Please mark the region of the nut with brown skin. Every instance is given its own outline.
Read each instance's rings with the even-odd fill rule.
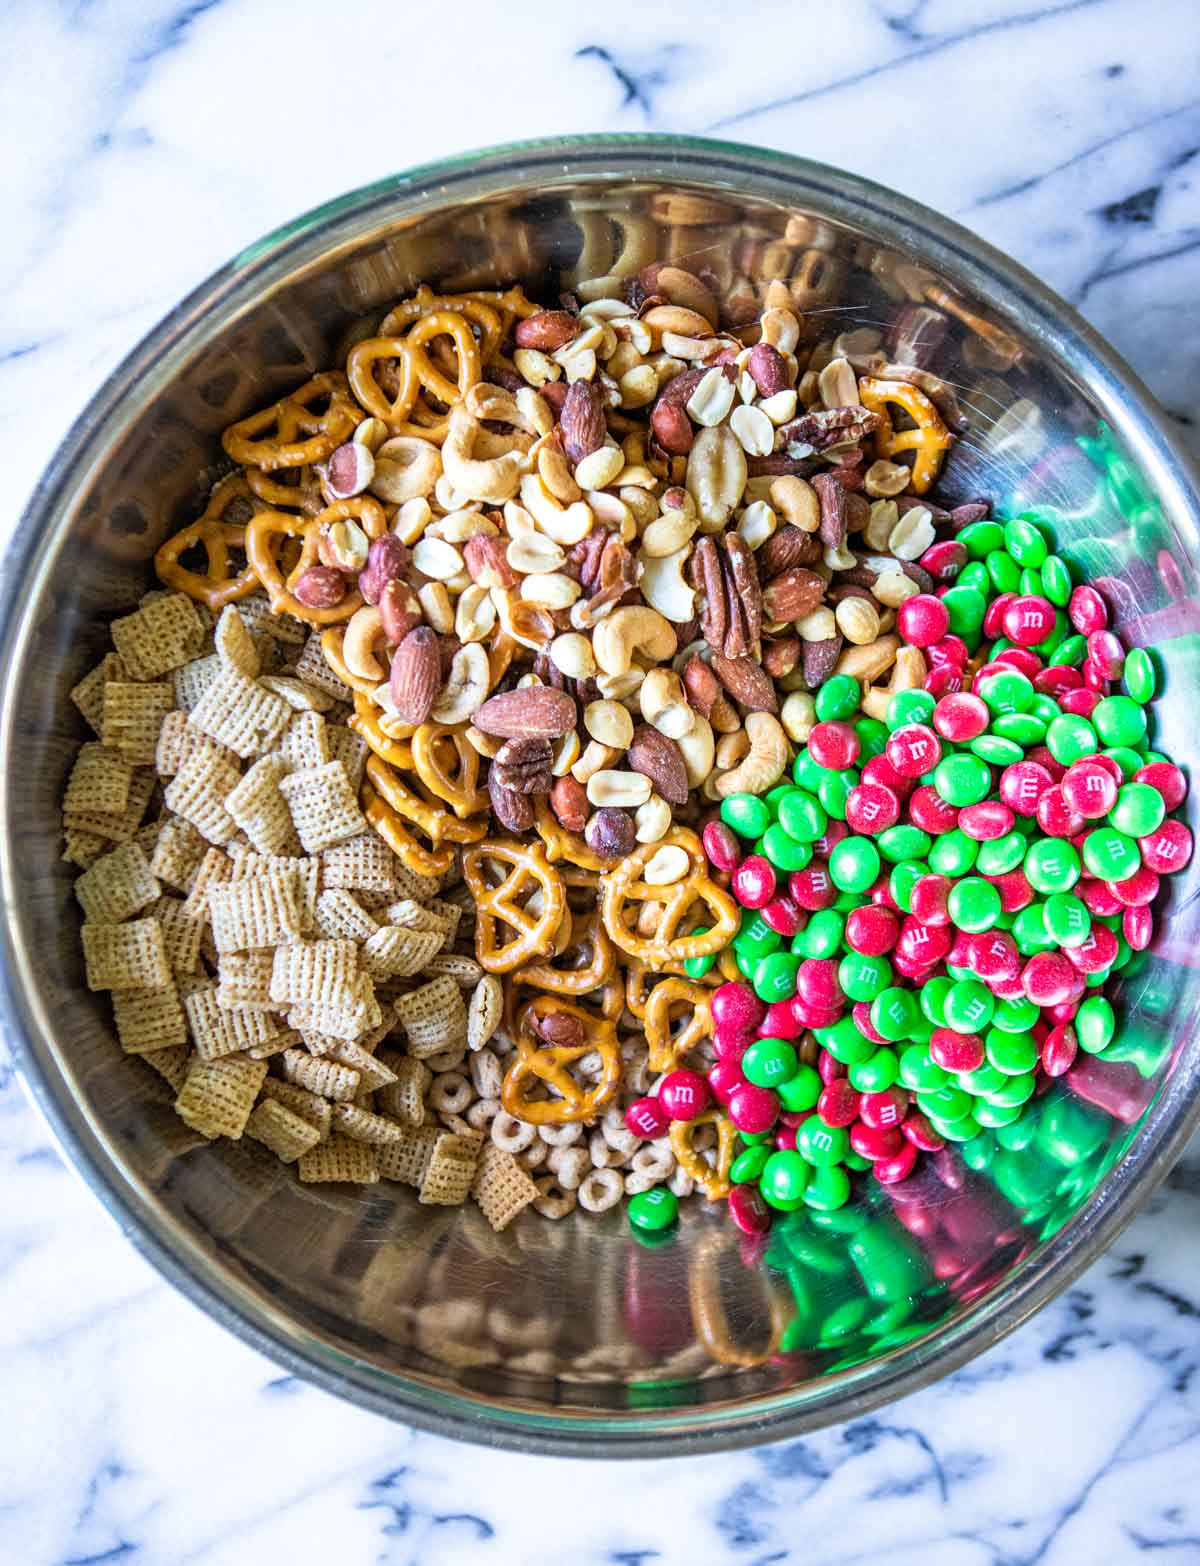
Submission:
[[[778,712],[778,701],[771,678],[758,662],[748,656],[732,659],[715,652],[712,659],[713,670],[730,696],[749,711]]]
[[[514,330],[514,340],[517,347],[535,349],[548,353],[556,351],[575,338],[579,331],[579,323],[575,316],[564,310],[542,310],[518,322]]]
[[[418,726],[428,720],[442,683],[442,650],[437,634],[429,626],[419,626],[409,632],[397,649],[392,661],[389,683],[392,702],[400,721]]]
[[[714,704],[721,698],[721,684],[707,663],[697,655],[693,655],[683,670],[682,681],[690,706],[704,718],[710,718]]]
[[[769,639],[764,642],[762,660],[764,669],[775,680],[781,679],[792,672],[800,662],[802,646],[800,637],[793,635]]]
[[[725,589],[724,575],[716,542],[712,536],[701,537],[696,544],[689,564],[694,585],[702,595],[701,626],[705,640],[714,651],[723,651],[729,626],[729,606]]]
[[[760,580],[767,582],[793,567],[811,567],[820,561],[822,549],[819,537],[794,526],[789,525],[778,529],[758,548],[756,562]]]
[[[766,398],[786,389],[790,385],[786,361],[776,348],[767,343],[759,343],[752,349],[747,361],[746,367],[762,397]]]
[[[635,728],[633,740],[627,750],[627,763],[630,769],[650,779],[656,792],[670,804],[682,805],[687,803],[689,791],[685,761],[677,743],[648,724],[642,724]]]
[[[305,606],[315,609],[333,608],[345,598],[349,585],[345,575],[333,567],[322,565],[311,566],[300,576],[293,589],[294,596]]]
[[[545,686],[529,686],[503,692],[486,700],[473,715],[473,725],[484,733],[503,738],[530,738],[557,739],[575,727],[577,718],[576,704],[568,694]]]
[[[850,406],[830,409],[813,410],[781,427],[776,433],[777,450],[788,452],[793,445],[807,446],[820,453],[831,447],[859,441],[879,427],[880,417],[860,406]]]
[[[726,589],[731,607],[736,603],[740,618],[745,628],[745,645],[730,646],[728,639],[724,650],[727,656],[733,657],[756,647],[761,635],[763,612],[763,598],[753,554],[742,538],[735,532],[727,532],[724,537]]]
[[[627,857],[636,848],[636,830],[633,818],[626,810],[615,807],[605,806],[596,810],[587,822],[585,837],[588,847],[601,858],[615,860]]]
[[[398,646],[422,621],[423,616],[416,596],[404,581],[393,580],[386,583],[378,604],[382,629],[386,640],[393,646]]]
[[[581,379],[571,384],[566,394],[560,417],[563,445],[567,456],[574,464],[603,446],[606,431],[606,421],[600,393],[591,382]]]
[[[387,582],[404,578],[409,566],[409,552],[407,547],[396,535],[388,533],[372,540],[369,546],[366,567],[359,573],[358,585],[365,602],[372,605],[378,604]]]
[[[819,497],[821,506],[821,518],[818,535],[823,545],[831,549],[839,549],[844,546],[847,530],[846,505],[847,491],[833,474],[827,472],[814,475],[811,482]]]
[[[774,622],[794,622],[800,620],[821,604],[825,594],[825,583],[819,575],[802,567],[793,567],[770,579],[762,595],[763,610],[768,620]]]
[[[576,833],[582,832],[587,824],[591,809],[584,786],[569,774],[554,780],[550,793],[550,807],[563,829]]]
[[[325,480],[329,491],[335,499],[344,499],[362,493],[370,484],[375,472],[375,466],[373,454],[365,445],[352,441],[337,447],[326,461]]]
[[[493,761],[491,773],[500,787],[522,794],[545,794],[550,792],[554,780],[552,772],[553,748],[547,739],[524,737],[510,739],[501,747]]]
[[[504,537],[479,533],[466,540],[462,548],[466,568],[474,583],[487,588],[511,589],[517,585],[519,575],[508,562],[506,554],[507,541]]]
[[[660,398],[650,415],[650,426],[654,436],[665,453],[672,456],[685,456],[690,452],[695,438],[695,432],[685,408],[674,405]]]
[[[531,796],[505,787],[498,780],[492,767],[488,779],[488,790],[493,813],[502,826],[510,832],[522,833],[532,830],[534,823],[534,809]]]
[[[532,1013],[530,1024],[534,1032],[552,1047],[565,1048],[577,1048],[585,1042],[585,1030],[580,1019],[566,1013]]]
[[[820,641],[804,642],[802,653],[802,667],[805,684],[810,691],[816,691],[832,673],[842,650],[843,638],[839,635]]]

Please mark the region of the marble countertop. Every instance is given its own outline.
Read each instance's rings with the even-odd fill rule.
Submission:
[[[6,9],[0,102],[8,235],[1,254],[0,395],[12,518],[68,422],[123,353],[176,299],[239,247],[305,207],[400,167],[497,140],[572,131],[662,129],[742,139],[809,155],[866,174],[944,210],[1011,252],[1079,307],[1146,378],[1194,450],[1200,333],[1180,340],[1176,322],[1195,310],[1200,250],[1200,28],[1190,1],[848,0],[837,6],[702,1],[669,10],[615,0],[593,22],[534,1],[507,16],[469,0],[448,28],[430,14],[356,0],[332,8],[304,0],[45,0]],[[284,1375],[171,1291],[125,1242],[54,1151],[11,1074],[0,1065],[0,1363],[6,1402],[0,1432],[0,1566],[348,1561],[391,1566],[684,1563],[937,1566],[1200,1561],[1200,1149],[1195,1148],[1111,1253],[1039,1317],[948,1381],[877,1414],[808,1438],[744,1453],[662,1464],[586,1465],[472,1450],[385,1423]]]

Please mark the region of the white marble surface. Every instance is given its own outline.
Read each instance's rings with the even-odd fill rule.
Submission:
[[[426,8],[308,0],[32,0],[5,8],[0,80],[5,243],[0,252],[0,391],[11,520],[71,416],[139,334],[228,254],[301,209],[396,168],[490,141],[567,131],[654,129],[711,133],[806,153],[862,172],[940,207],[1007,248],[1076,303],[1135,365],[1196,445],[1200,25],[1192,0],[1077,0],[1041,5],[1005,0],[894,0],[657,7],[614,0],[592,19],[564,6]],[[5,1566],[329,1561],[417,1566],[570,1562],[570,1566],[886,1562],[894,1566],[1018,1566],[1200,1560],[1200,1159],[1194,1153],[1112,1252],[1058,1303],[952,1380],[877,1415],[808,1439],[748,1453],[660,1465],[587,1465],[477,1452],[391,1426],[284,1376],[171,1292],[123,1241],[53,1151],[13,1080],[0,1069],[0,1387],[0,1562]]]

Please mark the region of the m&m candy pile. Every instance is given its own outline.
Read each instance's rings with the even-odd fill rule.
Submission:
[[[858,681],[834,675],[816,693],[815,721],[786,781],[762,796],[734,794],[703,830],[703,848],[744,911],[732,948],[740,976],[712,993],[715,1060],[706,1082],[739,1133],[729,1201],[734,1219],[746,1232],[764,1232],[775,1210],[833,1211],[850,1200],[856,1171],[889,1186],[911,1175],[921,1155],[1015,1123],[1031,1100],[1071,1067],[1079,1050],[1098,1056],[1113,1042],[1117,1021],[1104,985],[1150,943],[1160,878],[1183,869],[1193,852],[1190,830],[1173,815],[1187,794],[1183,773],[1149,745],[1147,707],[1155,692],[1154,664],[1142,648],[1127,652],[1109,628],[1106,602],[1092,586],[1076,586],[1035,521],[972,523],[954,541],[963,561],[951,585],[910,597],[897,611],[896,632],[924,653],[928,673],[921,688],[895,691],[881,720],[862,713]]]

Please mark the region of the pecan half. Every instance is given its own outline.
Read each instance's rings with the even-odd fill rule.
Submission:
[[[880,416],[859,405],[809,411],[777,430],[775,439],[776,449],[798,457],[807,456],[810,451],[821,452],[830,447],[858,441],[878,428],[881,422]],[[809,449],[802,451],[792,449],[801,446]]]
[[[775,713],[778,709],[778,702],[772,680],[760,664],[748,656],[730,659],[715,651],[712,658],[712,667],[728,694],[750,711],[760,711]]]
[[[606,430],[606,421],[600,393],[591,382],[580,379],[572,383],[567,392],[560,416],[563,444],[567,455],[574,464],[603,446]]]
[[[550,792],[554,781],[552,772],[553,752],[549,740],[531,737],[511,738],[501,747],[493,761],[491,772],[500,787],[522,794],[545,794]]]
[[[748,647],[753,649],[760,640],[763,614],[763,598],[754,556],[742,538],[736,532],[726,532],[723,539],[729,570],[727,584],[740,605],[744,617]],[[727,655],[738,656],[726,647]]]
[[[701,611],[701,628],[706,642],[716,652],[723,651],[729,624],[728,606],[720,557],[715,540],[710,536],[704,536],[696,543],[690,563],[693,583],[702,596]]]
[[[846,506],[846,490],[833,474],[826,472],[813,475],[812,483],[820,501],[821,516],[818,532],[819,538],[825,547],[836,550],[844,546],[847,529]]]
[[[496,818],[506,830],[516,833],[523,833],[532,829],[534,824],[534,809],[530,796],[503,786],[496,776],[494,767],[489,773],[488,788],[492,810]]]

